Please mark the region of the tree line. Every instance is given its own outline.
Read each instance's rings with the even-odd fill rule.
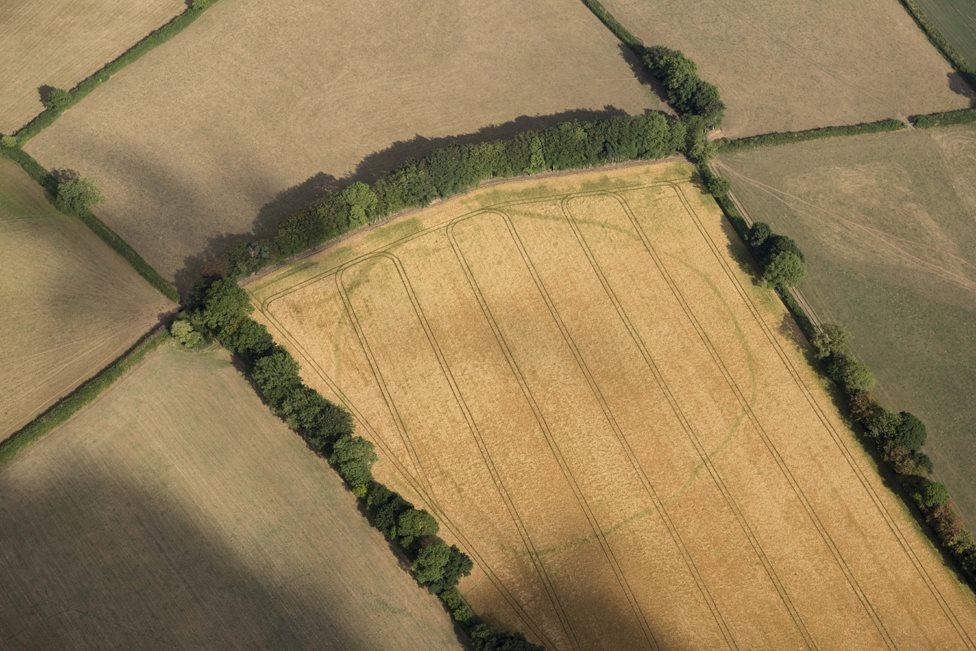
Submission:
[[[438,522],[425,510],[417,508],[402,496],[373,478],[371,468],[377,457],[371,442],[355,433],[353,423],[347,411],[329,401],[301,380],[298,363],[287,350],[274,342],[266,327],[249,317],[253,309],[246,292],[231,278],[208,278],[198,284],[188,298],[185,315],[170,325],[171,334],[184,346],[196,347],[207,338],[215,339],[237,357],[264,402],[295,431],[302,437],[310,449],[329,462],[363,506],[369,520],[410,562],[411,572],[417,583],[436,595],[478,649],[517,651],[539,649],[519,634],[497,630],[476,615],[462,597],[457,587],[461,578],[470,574],[473,567],[471,559],[455,545],[450,545],[438,536]]]

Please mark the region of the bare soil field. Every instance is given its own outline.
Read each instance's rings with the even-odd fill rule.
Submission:
[[[725,0],[602,0],[615,17],[648,44],[679,48],[698,64],[703,78],[717,84],[728,107],[722,129],[727,137],[738,137],[776,131],[789,131],[967,107],[971,100],[962,94],[963,84],[898,2],[890,0],[818,0],[763,0],[744,2]]]
[[[970,0],[916,0],[928,19],[946,38],[953,47],[965,60],[972,67],[976,67],[976,4]]]
[[[5,0],[0,7],[0,59],[3,63],[3,81],[0,96],[0,132],[9,133],[17,130],[42,110],[39,88],[42,84],[69,89],[118,56],[145,36],[185,9],[186,3],[182,0],[127,0],[121,3],[104,0]]]
[[[892,408],[912,410],[928,424],[929,437],[926,450],[970,523],[976,522],[976,480],[971,469],[976,453],[976,325],[976,126],[958,126],[835,139],[721,155],[721,167],[732,180],[735,192],[753,218],[769,222],[775,229],[796,239],[807,258],[807,275],[801,290],[821,318],[843,324],[853,332],[855,350],[878,375],[880,395]]]
[[[431,148],[430,140],[470,134],[493,125],[505,125],[482,134],[497,136],[567,111],[601,111],[609,107],[637,114],[661,102],[634,77],[617,41],[580,3],[557,0],[480,2],[472,0],[382,2],[350,0],[320,4],[286,0],[269,5],[257,0],[218,2],[188,29],[130,66],[29,143],[28,150],[47,166],[70,166],[97,180],[108,199],[97,212],[164,276],[183,286],[194,279],[205,259],[225,249],[235,235],[266,230],[340,177],[386,169]]]
[[[975,598],[950,572],[895,496],[887,491],[806,362],[796,327],[768,290],[753,286],[737,260],[743,253],[714,203],[690,184],[688,164],[674,162],[515,181],[477,191],[345,238],[324,251],[249,282],[259,317],[302,363],[304,380],[350,409],[360,432],[378,444],[376,475],[437,516],[443,535],[470,553],[477,569],[460,586],[474,608],[550,647],[781,648],[972,647],[976,628]]]
[[[82,412],[0,468],[0,575],[5,576],[0,598],[0,630],[7,648],[364,648],[435,649],[460,648],[448,616],[434,596],[418,588],[387,547],[386,542],[357,511],[355,500],[330,468],[306,449],[299,438],[269,412],[222,351],[186,352],[167,342]]]
[[[120,355],[157,322],[159,315],[174,306],[139,276],[128,263],[95,236],[80,220],[61,214],[48,201],[40,187],[13,162],[0,157],[0,257],[4,274],[0,277],[0,300],[4,306],[0,351],[0,440],[8,436]]]

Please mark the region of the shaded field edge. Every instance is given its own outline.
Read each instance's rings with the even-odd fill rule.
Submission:
[[[67,395],[61,398],[29,423],[0,442],[0,464],[9,461],[21,450],[70,418],[81,409],[93,401],[169,337],[164,324],[159,324],[143,335],[119,357]]]
[[[137,60],[152,49],[170,39],[192,23],[217,0],[190,0],[185,10],[148,34],[119,55],[79,82],[67,92],[70,99],[65,105],[58,107],[47,107],[14,133],[18,144],[22,146],[31,138],[50,125],[66,110],[78,102],[129,64]]]
[[[61,212],[72,218],[80,219],[95,235],[131,265],[134,270],[147,282],[171,301],[179,304],[180,296],[175,286],[166,280],[133,248],[120,236],[88,209],[79,214]],[[49,202],[56,193],[56,184],[52,174],[29,154],[18,148],[0,149],[0,154],[15,162],[42,187]]]

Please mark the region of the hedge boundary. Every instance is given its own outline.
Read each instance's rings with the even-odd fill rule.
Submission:
[[[949,111],[930,114],[923,114],[910,116],[909,120],[912,125],[919,128],[928,128],[951,125],[964,124],[976,122],[976,109],[958,109],[960,110]]]
[[[58,208],[59,211],[71,217],[78,218],[106,244],[131,265],[140,276],[161,293],[175,303],[179,303],[180,299],[179,293],[175,287],[165,279],[123,239],[89,210],[87,209],[78,213],[68,213]],[[15,162],[43,188],[49,199],[53,199],[57,192],[56,181],[51,173],[26,152],[18,148],[1,148],[0,154]]]
[[[860,135],[883,132],[889,132],[901,130],[907,127],[904,122],[893,118],[889,118],[876,121],[847,125],[828,126],[793,132],[773,132],[735,139],[722,139],[716,142],[717,152],[722,153],[753,149],[761,147],[789,144],[825,138]]]
[[[976,593],[976,545],[973,541],[973,535],[957,512],[945,487],[939,483],[932,467],[924,470],[924,464],[917,461],[918,456],[926,456],[918,449],[913,450],[914,456],[905,450],[893,452],[884,438],[870,431],[883,416],[896,417],[876,401],[866,388],[846,384],[839,376],[848,368],[857,369],[870,376],[870,370],[848,350],[821,355],[822,362],[816,367],[820,375],[837,389],[846,418],[857,426],[855,431],[862,446],[875,460],[882,476],[888,475],[894,479],[894,493],[900,497],[935,547],[954,563],[957,573],[972,590]],[[697,168],[704,188],[720,186],[724,191],[711,194],[754,259],[759,259],[759,254],[750,243],[750,226],[731,198],[728,181],[723,178],[721,184],[714,184],[714,178],[722,179],[705,164]],[[817,338],[823,331],[794,297],[789,288],[777,287],[776,292],[812,347],[818,349]],[[928,487],[939,486],[946,500],[937,506],[926,505],[920,496]],[[906,464],[899,469],[899,462]],[[906,462],[910,459],[914,467]]]
[[[111,363],[54,404],[33,420],[0,442],[0,464],[9,461],[21,450],[67,420],[85,406],[89,404],[138,363],[150,352],[158,347],[168,336],[164,325],[157,325]]]
[[[915,0],[898,0],[904,9],[908,12],[930,42],[971,87],[976,91],[976,71],[965,59],[949,42],[938,28],[929,21],[925,13]]]
[[[67,91],[67,101],[59,106],[48,106],[26,124],[13,134],[18,146],[22,146],[31,138],[50,125],[66,110],[78,102],[125,67],[137,60],[149,51],[167,41],[191,24],[217,0],[195,0],[187,6],[185,10],[145,36],[116,58],[109,62]]]

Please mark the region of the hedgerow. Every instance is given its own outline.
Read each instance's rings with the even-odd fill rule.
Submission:
[[[960,110],[949,111],[930,114],[911,116],[909,119],[912,125],[921,128],[927,128],[976,122],[976,109],[958,109]]]
[[[945,486],[933,479],[933,462],[922,450],[927,434],[924,423],[908,411],[895,413],[886,409],[871,394],[875,378],[869,368],[854,355],[850,347],[850,335],[837,324],[816,325],[796,299],[787,284],[771,282],[821,360],[821,370],[838,388],[851,418],[860,428],[862,443],[895,477],[901,489],[900,494],[928,527],[936,543],[953,559],[970,586],[976,589],[976,543]],[[766,223],[756,222],[750,226],[730,197],[728,181],[721,183],[711,168],[703,165],[698,169],[703,186],[725,191],[714,195],[718,204],[760,264],[760,274],[767,282],[769,265],[777,256],[792,255],[802,262],[803,254],[792,239],[774,233]]]
[[[520,635],[495,630],[475,615],[456,590],[459,580],[471,572],[473,565],[469,557],[455,546],[449,545],[437,536],[438,524],[432,516],[373,478],[371,468],[377,457],[371,442],[357,435],[348,413],[323,397],[301,380],[298,364],[287,350],[274,343],[266,328],[249,317],[253,309],[245,291],[230,278],[211,278],[203,281],[193,290],[186,321],[197,331],[220,342],[241,360],[246,373],[267,405],[305,440],[310,449],[328,461],[360,501],[369,520],[410,563],[411,572],[416,582],[438,596],[455,621],[479,649],[537,649]]]
[[[22,147],[27,141],[52,123],[68,108],[75,104],[116,73],[154,48],[170,39],[198,18],[215,0],[194,0],[183,12],[152,32],[116,58],[80,82],[73,88],[67,91],[55,88],[50,89],[44,110],[36,116],[16,133],[17,144]]]
[[[732,152],[764,146],[787,144],[837,136],[850,136],[874,133],[895,131],[905,128],[905,124],[899,120],[892,118],[877,121],[852,125],[830,126],[794,132],[776,132],[730,140],[724,139],[717,142],[717,152]]]

